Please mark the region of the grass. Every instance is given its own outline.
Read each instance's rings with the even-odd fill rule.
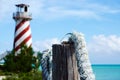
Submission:
[[[8,72],[4,72],[0,71],[0,76],[6,76],[6,78],[2,80],[42,80],[42,72],[40,71],[33,71],[25,73],[16,73]]]

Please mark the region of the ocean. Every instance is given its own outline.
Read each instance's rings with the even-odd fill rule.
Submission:
[[[120,80],[120,65],[92,65],[93,71],[95,75],[96,79],[97,80]]]

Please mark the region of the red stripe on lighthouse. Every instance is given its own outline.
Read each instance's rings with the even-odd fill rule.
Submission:
[[[31,31],[29,21],[23,20],[19,20],[18,23],[18,25],[16,25],[15,33],[14,46],[15,51],[16,51],[17,53],[20,48],[21,44],[26,44],[27,47],[31,46],[32,42]]]
[[[15,32],[27,21],[23,20],[16,26]]]
[[[27,32],[30,28],[30,26],[29,26],[25,28],[19,35],[15,37],[15,42]]]
[[[30,34],[26,39],[15,48],[15,51],[18,51],[19,50],[22,43],[24,44],[28,42],[30,40],[31,36]],[[31,47],[31,44],[30,45]],[[28,45],[28,47],[29,47],[29,46]]]

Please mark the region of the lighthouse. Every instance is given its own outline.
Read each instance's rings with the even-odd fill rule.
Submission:
[[[28,9],[29,5],[25,4],[18,4],[16,5],[15,5],[17,9],[18,10],[14,13],[13,14],[13,19],[14,19],[16,23],[14,37],[14,45],[13,45],[15,52],[19,52],[20,51],[20,47],[23,43],[24,44],[28,47],[30,47],[32,44],[31,27],[30,29],[30,20],[32,20],[32,16],[31,13],[29,13]]]

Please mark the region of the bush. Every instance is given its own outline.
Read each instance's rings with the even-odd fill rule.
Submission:
[[[4,67],[5,71],[12,72],[20,73],[21,72],[29,72],[33,69],[38,69],[40,65],[40,62],[38,62],[39,60],[38,59],[40,58],[32,56],[34,55],[34,52],[32,48],[30,47],[28,47],[24,45],[22,45],[21,48],[20,52],[19,53],[18,52],[16,56],[15,53],[16,55],[15,51],[13,50],[10,54],[9,52],[9,56],[8,54],[4,59],[5,63],[4,62]]]
[[[39,71],[38,71],[40,64],[42,54],[39,52],[38,52],[36,57],[34,56],[33,56],[35,52],[33,50],[31,47],[27,47],[26,45],[22,45],[19,53],[16,54],[18,55],[15,55],[16,53],[13,49],[4,59],[5,62],[3,66],[4,70],[3,69],[0,73],[1,74],[6,76],[6,79],[2,79],[5,80],[42,80],[42,73]],[[3,70],[3,74],[2,72]]]

